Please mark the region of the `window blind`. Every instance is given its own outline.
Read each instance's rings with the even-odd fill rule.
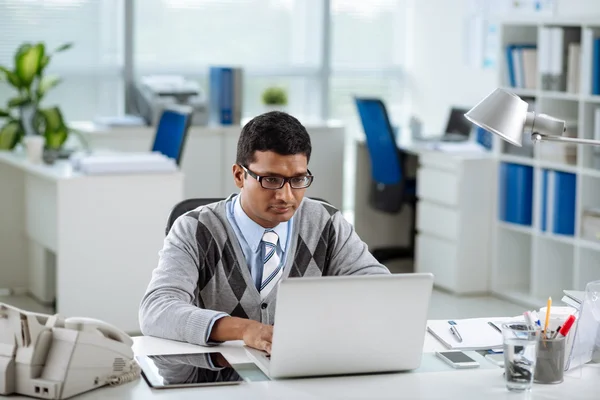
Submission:
[[[92,119],[99,115],[114,115],[122,112],[123,94],[122,70],[123,66],[123,0],[0,0],[0,64],[12,68],[14,64],[14,52],[24,42],[44,42],[48,52],[66,42],[72,42],[74,47],[53,57],[47,69],[47,73],[61,76],[64,80],[59,86],[51,90],[44,100],[44,105],[59,105],[67,120]],[[0,90],[0,103],[4,104],[15,93],[4,84]]]

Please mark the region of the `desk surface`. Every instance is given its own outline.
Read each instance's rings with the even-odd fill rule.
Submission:
[[[57,160],[54,164],[50,165],[42,163],[38,164],[33,163],[28,160],[23,152],[7,151],[0,150],[0,163],[4,163],[39,177],[54,181],[58,181],[74,179],[101,177],[107,177],[126,179],[129,177],[146,176],[151,175],[155,176],[165,174],[170,175],[181,172],[179,170],[171,172],[152,172],[112,174],[104,174],[90,175],[81,173],[74,169],[70,161],[66,160]]]
[[[457,157],[463,159],[486,159],[492,157],[491,153],[486,151],[480,151],[481,147],[472,142],[451,142],[429,141],[423,141],[415,140],[410,137],[406,137],[401,135],[396,142],[397,147],[407,153],[419,156],[427,154],[442,154],[451,157]],[[360,137],[355,140],[360,144],[364,144],[366,141],[364,137]]]
[[[600,392],[600,365],[589,365],[565,376],[565,381],[559,385],[545,385],[535,384],[530,395],[510,393],[506,391],[501,368],[491,369],[454,370],[443,372],[399,373],[308,379],[295,379],[248,383],[237,386],[173,389],[153,392],[143,379],[116,387],[98,389],[83,395],[80,399],[147,399],[153,395],[165,399],[181,399],[216,398],[225,400],[230,399],[272,399],[276,398],[295,399],[370,399],[383,398],[406,399],[462,399],[481,398],[485,396],[485,400],[502,399],[597,399]],[[229,342],[217,347],[202,347],[184,343],[149,337],[134,337],[134,348],[135,355],[150,354],[166,354],[219,351],[232,363],[250,363],[241,342]],[[443,348],[434,338],[427,334],[424,346],[424,352],[431,352]]]
[[[52,165],[42,164],[34,164],[27,159],[24,153],[19,153],[12,151],[0,151],[0,162],[2,162],[12,166],[23,170],[27,172],[46,179],[56,180],[77,178],[85,176],[74,170],[69,162],[64,160],[59,160]]]

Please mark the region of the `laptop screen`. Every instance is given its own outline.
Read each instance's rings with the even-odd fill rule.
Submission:
[[[464,114],[468,112],[468,109],[456,108],[452,108],[450,114],[446,128],[445,134],[464,135],[467,139],[470,135],[472,127],[472,123],[465,118]]]

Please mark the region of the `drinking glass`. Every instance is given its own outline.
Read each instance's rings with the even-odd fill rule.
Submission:
[[[534,379],[534,374],[536,365],[537,351],[540,335],[540,330],[530,326],[520,323],[502,324],[503,344],[505,372],[505,378],[507,389],[511,391],[525,391],[531,389]]]

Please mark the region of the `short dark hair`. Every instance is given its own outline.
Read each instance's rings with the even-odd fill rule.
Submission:
[[[307,158],[307,163],[310,159],[311,151],[311,144],[310,137],[305,128],[296,118],[284,112],[276,111],[272,111],[257,116],[251,120],[243,127],[238,141],[236,163],[241,165],[246,166],[255,161],[255,151],[272,151],[281,155],[287,155],[304,154]]]

